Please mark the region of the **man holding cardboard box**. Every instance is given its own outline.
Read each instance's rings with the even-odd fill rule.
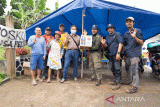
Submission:
[[[85,51],[86,50],[90,52],[89,59],[89,67],[92,72],[92,75],[90,80],[93,81],[95,78],[96,80],[96,76],[97,76],[97,80],[98,80],[96,84],[96,86],[102,85],[101,84],[102,75],[100,69],[102,67],[101,60],[101,37],[98,33],[98,27],[97,25],[93,25],[92,28],[92,47],[88,48],[90,47],[85,47]],[[87,35],[87,32],[84,32],[85,35]]]

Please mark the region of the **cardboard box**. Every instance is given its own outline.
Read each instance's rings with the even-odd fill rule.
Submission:
[[[24,62],[23,65],[24,71],[24,75],[31,76],[30,67],[30,62]]]
[[[81,35],[80,43],[80,47],[92,47],[92,35]]]

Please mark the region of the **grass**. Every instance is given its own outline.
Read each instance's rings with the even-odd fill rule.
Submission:
[[[0,73],[0,83],[1,85],[1,81],[9,76],[5,73]]]
[[[4,47],[0,47],[0,60],[6,60],[6,59],[2,57],[4,52],[5,52],[4,48],[5,49]]]

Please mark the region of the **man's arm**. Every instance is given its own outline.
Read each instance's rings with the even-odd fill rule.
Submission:
[[[135,36],[134,38],[138,44],[143,45],[144,44],[143,40],[140,39]]]
[[[32,47],[34,44],[32,37],[30,37],[27,44],[29,47]]]
[[[44,57],[46,57],[46,52],[47,54],[46,49],[46,44],[44,39],[44,48],[43,46],[44,50]]]
[[[143,45],[144,43],[143,40],[140,40],[143,39],[142,32],[140,31],[137,32],[137,29],[134,29],[134,32],[133,33],[130,32],[131,36],[136,40],[137,43],[141,45]],[[139,36],[137,37],[137,36]],[[138,37],[140,37],[138,38]],[[140,39],[139,39],[140,38]]]

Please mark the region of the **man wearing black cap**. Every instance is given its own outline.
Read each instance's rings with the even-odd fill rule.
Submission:
[[[126,52],[126,57],[125,55],[126,62],[125,67],[126,65],[127,77],[127,81],[123,82],[122,84],[126,85],[130,85],[132,83],[133,86],[128,90],[126,90],[126,92],[132,94],[130,93],[134,93],[138,91],[139,78],[138,69],[138,64],[140,60],[141,54],[141,50],[143,49],[141,49],[144,42],[143,35],[142,36],[142,31],[140,29],[136,28],[135,28],[132,26],[136,23],[135,22],[133,17],[128,17],[126,20],[126,25],[128,29],[129,30],[125,33],[124,38],[124,44]]]
[[[102,46],[106,48],[107,46],[109,49],[109,59],[111,67],[111,70],[113,74],[114,78],[114,82],[109,82],[110,85],[115,85],[112,88],[112,90],[116,90],[119,89],[121,84],[120,85],[121,81],[121,62],[120,53],[122,49],[123,43],[123,39],[120,33],[115,31],[115,28],[113,24],[108,24],[106,29],[109,33],[109,34],[106,38],[106,40],[102,39],[101,42],[102,42]]]
[[[69,33],[64,31],[65,27],[64,24],[60,24],[59,27],[59,29],[61,33],[61,38],[60,39],[63,45],[64,51],[63,58],[61,59],[62,61],[62,68],[63,68],[64,65],[65,55],[67,49],[67,45],[64,45],[65,37],[65,36]],[[61,77],[62,75],[62,69],[59,71],[61,72]]]
[[[102,75],[100,69],[102,67],[101,62],[101,37],[102,36],[98,35],[98,30],[99,30],[97,25],[93,25],[92,28],[92,35],[93,33],[92,38],[92,47],[90,48],[85,48],[86,51],[87,49],[90,53],[89,58],[89,67],[92,72],[91,81],[92,81],[97,78],[96,77],[97,75],[98,82],[97,80],[96,86],[102,85],[101,84]],[[85,32],[85,35],[87,35],[87,32]]]
[[[48,56],[50,49],[47,49],[47,54],[46,59],[45,59],[43,68],[42,73],[42,79],[44,80],[48,75],[48,69],[49,67],[47,65]],[[46,27],[45,31],[45,35],[41,36],[45,39],[45,43],[47,44],[49,40],[53,40],[55,38],[51,35],[51,31],[50,27]]]

